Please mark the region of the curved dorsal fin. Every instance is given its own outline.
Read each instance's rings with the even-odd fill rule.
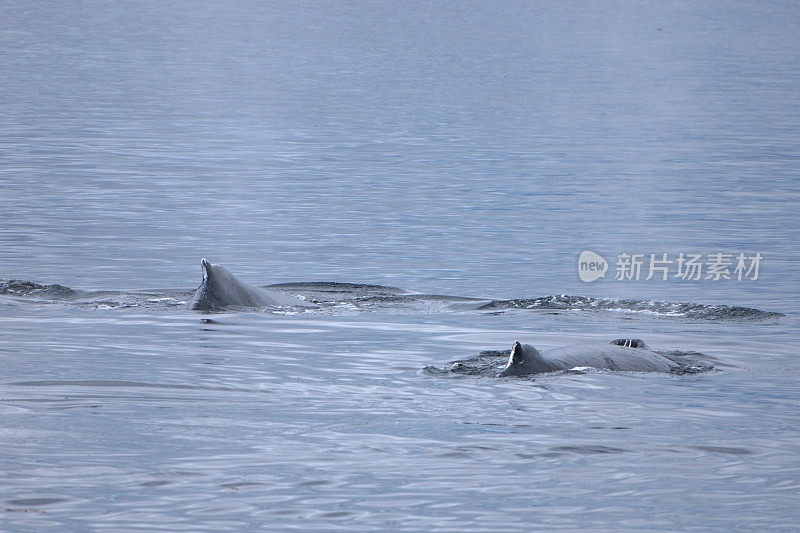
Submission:
[[[202,258],[201,261],[201,266],[203,277],[203,281],[208,281],[209,279],[209,272],[211,265],[211,264],[206,258]]]
[[[523,351],[521,343],[517,340],[512,347],[509,359],[509,363],[518,364],[525,360],[524,349]]]

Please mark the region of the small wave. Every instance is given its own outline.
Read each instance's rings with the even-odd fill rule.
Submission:
[[[382,294],[391,295],[404,294],[408,291],[399,288],[374,284],[365,284],[342,282],[331,282],[323,281],[321,282],[294,282],[273,284],[265,286],[266,288],[288,290],[297,290],[315,292],[338,293],[353,293],[366,292],[372,294]]]
[[[679,317],[700,320],[758,320],[773,319],[785,316],[781,313],[760,310],[753,308],[737,306],[697,304],[697,303],[608,298],[599,298],[565,295],[553,295],[529,299],[494,300],[479,307],[479,310],[536,309],[550,310],[605,311],[637,313]]]
[[[44,285],[24,280],[12,279],[8,280],[4,279],[0,279],[0,294],[18,296],[29,296],[59,299],[65,299],[74,297],[78,292],[66,286],[56,284]]]
[[[486,350],[481,352],[477,355],[466,359],[452,361],[443,367],[428,366],[422,370],[429,375],[454,377],[461,376],[494,377],[502,370],[508,360],[509,354],[509,350]]]
[[[143,292],[110,291],[100,290],[79,291],[59,284],[41,284],[25,280],[13,279],[0,279],[0,295],[30,299],[39,303],[60,303],[81,308],[109,309],[122,309],[134,307],[150,307],[167,308],[185,305],[188,295],[187,291],[165,290],[159,290]]]

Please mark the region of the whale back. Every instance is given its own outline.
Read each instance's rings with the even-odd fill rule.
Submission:
[[[622,344],[611,343],[604,345],[580,345],[557,348],[546,351],[542,354],[543,358],[564,368],[587,367],[617,371],[650,372],[670,372],[675,365],[670,359],[645,347],[636,347],[636,343]]]
[[[196,310],[213,310],[228,306],[256,307],[309,305],[304,301],[288,296],[268,291],[243,282],[238,279],[225,268],[202,259],[201,264],[203,275],[202,283],[195,293],[190,303],[190,308]]]
[[[648,348],[640,339],[619,339],[607,344],[592,344],[561,347],[540,352],[531,346],[516,342],[511,351],[507,365],[499,375],[500,377],[543,373],[580,367],[587,367],[617,371],[648,372],[670,372],[678,365],[665,356]]]

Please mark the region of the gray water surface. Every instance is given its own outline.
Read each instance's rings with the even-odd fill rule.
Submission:
[[[0,529],[9,531],[256,530],[434,531],[625,530],[794,530],[800,518],[799,317],[800,13],[793,3],[434,3],[77,3],[0,4],[0,467]],[[714,370],[684,375],[579,371],[517,379],[448,372],[451,362],[509,348],[517,339],[540,348],[636,337],[659,349],[697,353]],[[764,259],[758,280],[613,280],[618,253],[762,253]],[[236,309],[200,314],[184,307],[200,280],[200,257],[222,264],[245,281],[278,288],[321,304],[313,309]],[[605,279],[589,284],[578,280],[577,257],[584,249],[601,253],[611,264]]]

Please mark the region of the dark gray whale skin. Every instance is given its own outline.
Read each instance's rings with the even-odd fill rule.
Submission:
[[[511,350],[507,366],[499,373],[497,377],[528,375],[559,371],[579,367],[587,367],[620,371],[647,372],[670,372],[678,367],[674,361],[650,349],[640,339],[619,339],[607,344],[594,344],[570,346],[547,350],[540,352],[533,347],[516,341]]]
[[[203,278],[201,285],[195,292],[188,306],[194,310],[215,310],[229,306],[250,307],[285,306],[295,306],[310,307],[310,304],[298,298],[250,285],[239,280],[225,268],[219,265],[212,264],[203,257],[201,263]]]

